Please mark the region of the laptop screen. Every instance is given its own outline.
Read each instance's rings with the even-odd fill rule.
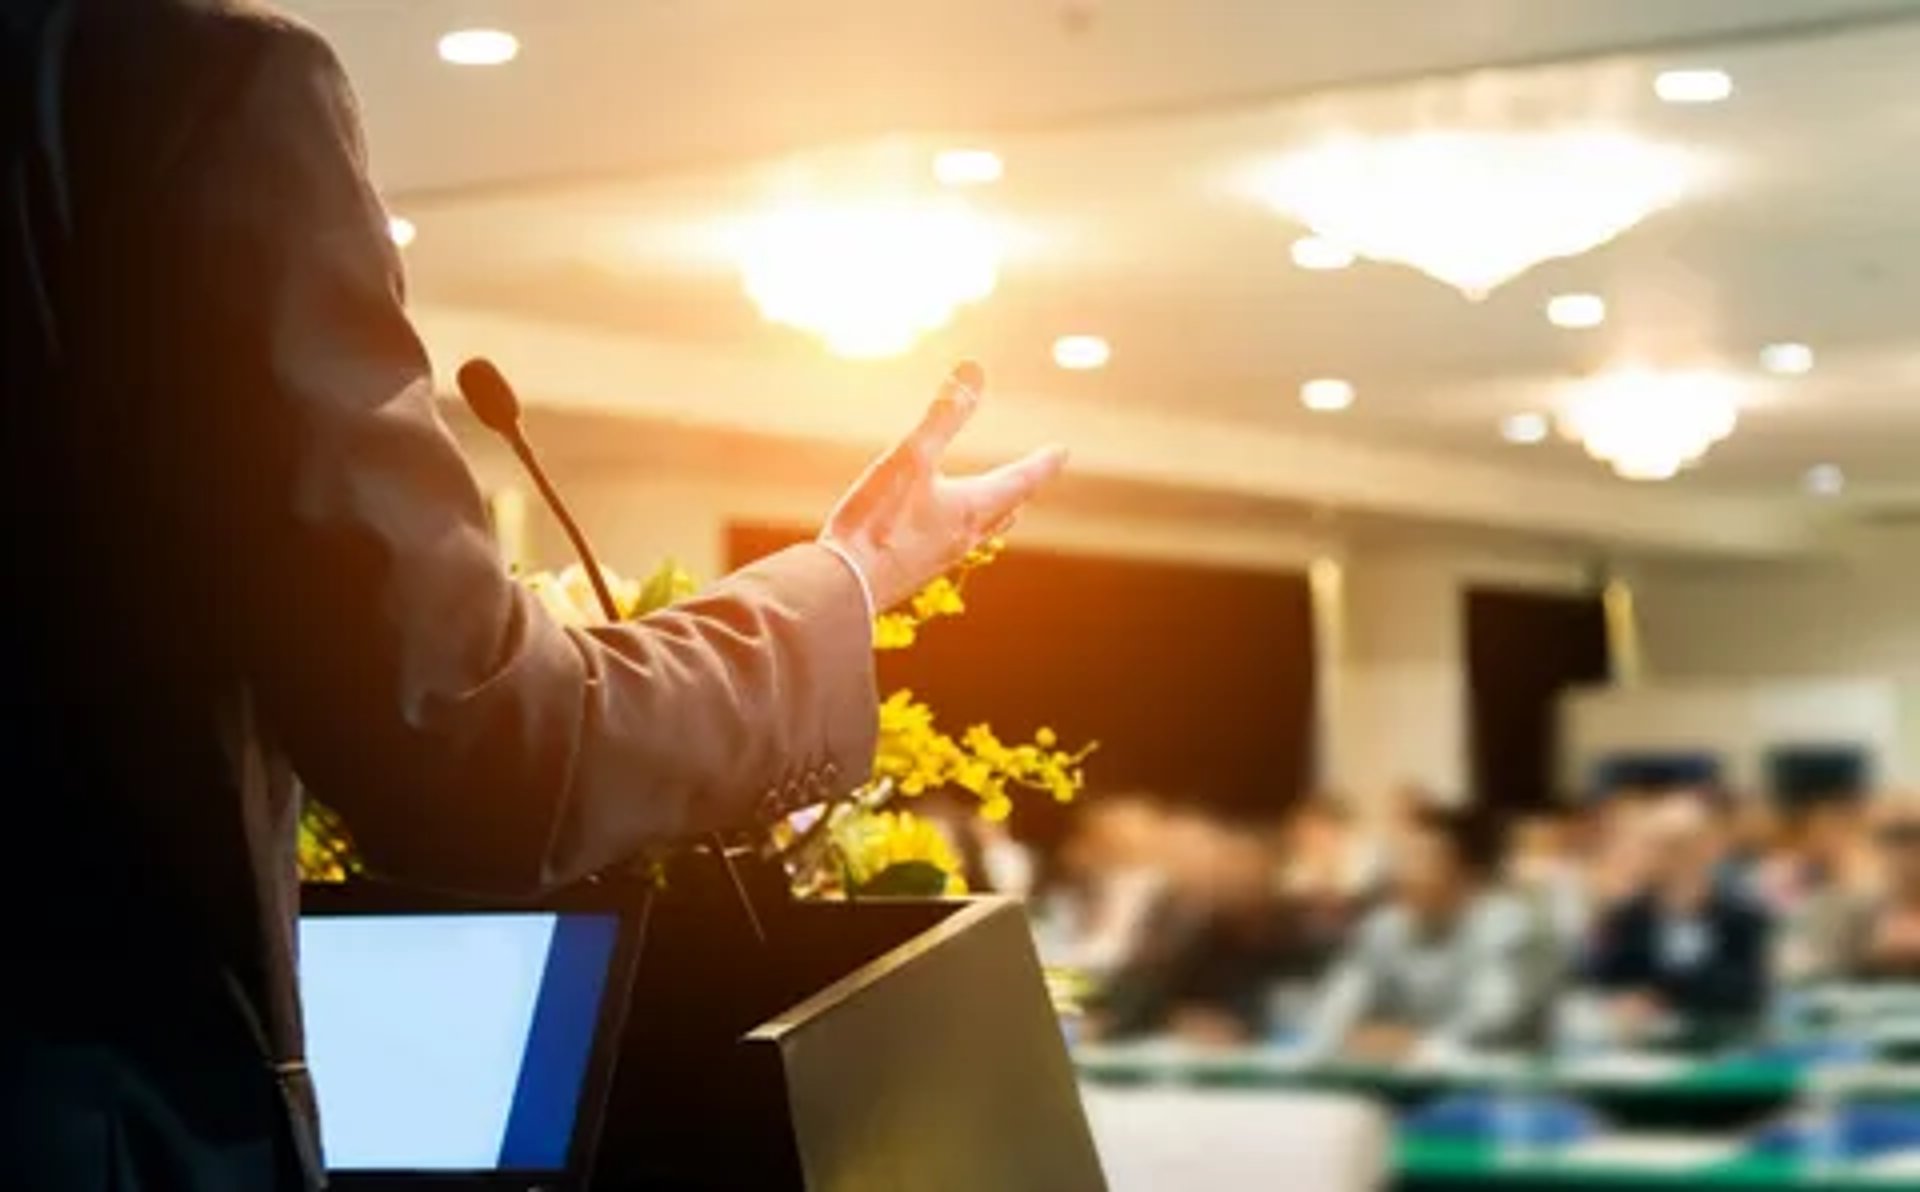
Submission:
[[[492,912],[475,913],[307,916],[300,923],[300,977],[308,1039],[308,1059],[318,1092],[327,1165],[332,1171],[562,1171],[566,1168],[616,948],[619,920],[607,913]]]

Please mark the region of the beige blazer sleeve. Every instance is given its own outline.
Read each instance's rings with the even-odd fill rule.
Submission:
[[[679,840],[857,784],[868,774],[876,727],[869,623],[856,577],[823,547],[799,546],[725,579],[696,600],[629,626],[578,632],[557,625],[502,567],[471,474],[437,412],[426,357],[402,309],[400,266],[364,168],[358,120],[342,72],[320,38],[289,24],[265,40],[230,99],[189,194],[208,275],[199,301],[219,307],[208,325],[248,329],[238,341],[205,346],[196,379],[209,396],[203,432],[218,462],[206,485],[210,519],[224,528],[233,643],[269,721],[308,786],[343,813],[375,867],[409,879],[474,890],[527,890],[576,878],[654,843]]]

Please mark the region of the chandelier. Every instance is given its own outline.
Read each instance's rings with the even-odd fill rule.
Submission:
[[[737,243],[737,261],[746,291],[766,320],[814,333],[836,354],[852,358],[888,357],[906,352],[921,336],[947,323],[960,306],[986,298],[997,284],[1001,245],[993,227],[957,199],[901,199],[884,201],[790,204],[748,221]]]
[[[1277,159],[1259,184],[1266,201],[1325,240],[1371,260],[1408,265],[1476,299],[1544,261],[1580,255],[1608,242],[1686,194],[1698,172],[1692,154],[1604,126],[1567,126],[1542,130],[1468,128],[1423,130],[1396,134],[1333,136]]]
[[[1622,370],[1585,382],[1565,400],[1559,418],[1562,431],[1582,444],[1589,455],[1610,465],[1616,474],[1629,480],[1654,481],[1670,479],[1732,433],[1739,413],[1734,383],[1724,376],[1705,372],[1660,373],[1637,370]]]
[[[1242,180],[1254,196],[1336,248],[1377,261],[1407,265],[1477,300],[1544,261],[1579,256],[1603,245],[1711,182],[1720,165],[1710,152],[1653,139],[1633,131],[1646,102],[1645,64],[1623,59],[1487,70],[1284,103],[1265,118],[1288,151],[1255,166]]]

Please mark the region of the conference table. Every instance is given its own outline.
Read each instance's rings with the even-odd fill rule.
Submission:
[[[1801,1094],[1801,1064],[1768,1052],[1701,1057],[1613,1052],[1561,1063],[1544,1073],[1519,1057],[1462,1056],[1443,1062],[1393,1067],[1308,1060],[1284,1047],[1210,1050],[1161,1040],[1117,1045],[1083,1045],[1074,1050],[1081,1081],[1093,1088],[1168,1088],[1188,1090],[1193,1113],[1204,1113],[1209,1095],[1271,1093],[1278,1112],[1286,1097],[1306,1091],[1357,1095],[1402,1113],[1450,1094],[1509,1089],[1524,1076],[1527,1088],[1591,1107],[1605,1124],[1597,1136],[1552,1151],[1503,1148],[1493,1143],[1426,1137],[1401,1129],[1392,1145],[1393,1186],[1406,1192],[1548,1188],[1624,1192],[1782,1192],[1806,1188],[1846,1190],[1920,1187],[1920,1149],[1849,1166],[1841,1173],[1812,1169],[1802,1157],[1757,1154],[1746,1144],[1748,1131],[1789,1111]],[[1882,1065],[1876,1069],[1876,1095],[1920,1100],[1920,1068]]]

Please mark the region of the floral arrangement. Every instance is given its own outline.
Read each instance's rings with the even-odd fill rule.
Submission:
[[[773,837],[797,893],[809,897],[928,896],[966,893],[964,871],[954,842],[934,821],[892,804],[939,790],[965,793],[985,820],[1002,820],[1010,813],[1015,791],[1041,792],[1062,803],[1073,800],[1085,785],[1083,764],[1095,745],[1065,751],[1050,728],[1038,728],[1030,742],[1007,744],[986,724],[971,725],[956,737],[939,729],[932,708],[902,689],[881,702],[873,775],[867,785],[823,810],[817,808],[776,826]],[[877,651],[910,648],[930,622],[963,614],[966,578],[998,555],[997,541],[968,556],[952,576],[934,580],[899,611],[882,614],[875,621],[874,641]],[[349,831],[335,813],[310,800],[301,822],[298,858],[303,881],[340,881],[358,870]],[[564,625],[586,626],[602,620],[587,572],[576,564],[559,573],[539,572],[521,577],[550,613]],[[622,620],[640,618],[695,592],[697,585],[683,568],[669,560],[643,581],[605,575]]]

